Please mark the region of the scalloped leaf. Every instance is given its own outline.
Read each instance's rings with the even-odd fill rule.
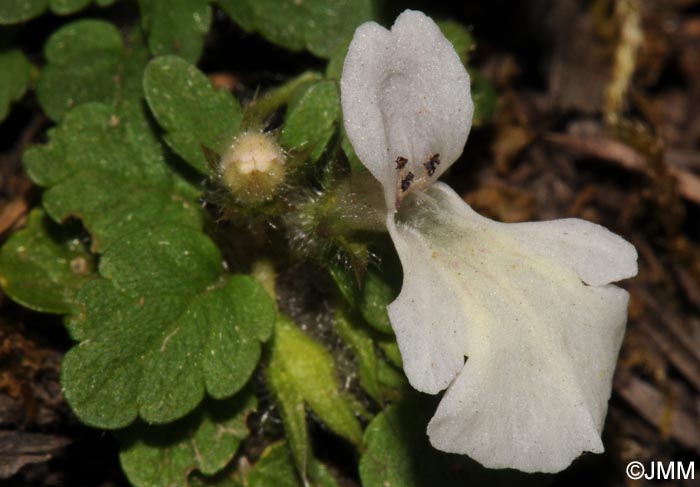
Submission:
[[[68,322],[72,335],[81,342],[64,357],[62,379],[65,397],[79,418],[87,424],[108,429],[126,427],[139,415],[145,422],[160,424],[178,419],[193,410],[202,400],[206,390],[213,398],[227,398],[243,387],[256,367],[261,351],[260,342],[269,339],[275,319],[274,303],[257,281],[246,275],[223,275],[220,253],[211,240],[198,231],[173,225],[150,226],[124,238],[106,250],[101,258],[99,271],[104,278],[92,281],[82,288],[77,297],[84,310]]]
[[[231,460],[248,433],[246,418],[256,407],[255,397],[248,392],[243,392],[230,399],[221,401],[208,400],[192,413],[173,424],[161,426],[151,426],[140,423],[129,428],[121,438],[123,444],[120,456],[121,464],[130,482],[136,487],[189,487],[189,475],[195,470],[207,475],[215,474],[224,468]]]
[[[28,21],[42,14],[50,7],[51,11],[58,15],[67,15],[75,13],[87,7],[91,4],[91,0],[3,0],[0,3],[0,25],[5,24],[14,24]],[[95,0],[95,4],[101,7],[105,7],[113,4],[115,0]]]
[[[24,22],[41,14],[47,9],[48,4],[48,0],[3,0],[0,4],[0,24],[12,24]]]
[[[143,28],[147,31],[148,44],[152,54],[158,56],[172,54],[177,55],[193,63],[197,61],[201,55],[204,45],[204,35],[208,32],[211,21],[211,10],[207,0],[139,0]]]
[[[166,133],[164,139],[173,150],[194,168],[204,175],[209,173],[207,162],[202,150],[202,144],[220,153],[224,151],[226,147],[238,133],[242,115],[240,106],[234,97],[226,91],[215,89],[204,74],[188,62],[175,56],[165,56],[154,60],[147,66],[144,76],[144,86],[146,98],[153,114]]]
[[[106,21],[86,19],[73,22],[62,27],[52,34],[44,48],[44,54],[47,61],[40,74],[37,86],[37,96],[40,104],[48,116],[54,120],[62,118],[68,110],[83,103],[90,102],[114,103],[126,99],[137,99],[142,95],[141,80],[141,73],[148,57],[147,53],[138,36],[134,35],[130,40],[130,47],[126,50],[120,31],[112,24]]]
[[[256,31],[269,41],[292,51],[307,49],[315,55],[322,58],[329,58],[334,52],[354,31],[358,25],[374,18],[374,0],[310,0],[298,1],[276,0],[217,0],[218,4],[246,31]]]
[[[73,308],[75,294],[88,281],[95,277],[95,269],[94,257],[87,250],[83,242],[64,227],[57,225],[40,209],[34,209],[30,214],[24,228],[14,233],[0,250],[0,284],[7,295],[15,301],[35,311],[62,314],[69,313]]]
[[[49,215],[57,221],[62,221],[72,216],[79,217],[91,234],[93,251],[101,251],[120,238],[148,225],[171,222],[185,227],[200,228],[202,223],[201,209],[193,195],[184,193],[178,180],[166,163],[161,146],[140,106],[125,103],[116,109],[97,103],[82,105],[69,113],[58,127],[49,130],[49,144],[29,148],[24,155],[25,168],[34,182],[46,188],[43,197],[43,205]]]

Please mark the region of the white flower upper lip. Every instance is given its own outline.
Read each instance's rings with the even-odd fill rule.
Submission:
[[[398,17],[390,32],[374,23],[366,23],[358,28],[347,56],[341,81],[341,94],[346,131],[361,161],[384,186],[388,208],[395,208],[405,195],[416,189],[425,189],[445,171],[461,154],[470,128],[473,114],[469,77],[453,47],[430,18],[419,12],[407,10]]]
[[[614,368],[626,322],[628,294],[610,283],[637,274],[636,251],[632,245],[598,225],[575,219],[505,225],[479,216],[448,186],[434,181],[461,155],[470,127],[473,110],[468,76],[452,47],[433,21],[420,12],[407,11],[399,16],[390,32],[372,22],[358,27],[349,49],[341,81],[341,96],[346,132],[360,160],[382,184],[388,209],[387,226],[403,266],[404,280],[400,295],[389,307],[389,315],[402,354],[406,375],[414,388],[432,394],[448,388],[427,430],[432,444],[443,451],[467,454],[488,467],[550,472],[561,470],[584,451],[602,452],[600,434],[607,409]]]

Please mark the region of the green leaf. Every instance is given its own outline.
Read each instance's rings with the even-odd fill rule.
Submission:
[[[321,157],[328,143],[335,132],[337,122],[340,116],[340,99],[336,83],[332,81],[322,81],[303,88],[303,93],[288,106],[286,121],[281,136],[281,143],[288,149],[298,151],[309,151],[311,160],[316,161]]]
[[[309,471],[309,482],[303,484],[294,470],[294,465],[290,451],[285,443],[281,442],[267,448],[260,458],[247,475],[245,485],[247,487],[302,487],[306,485],[317,487],[339,487],[333,476],[324,465],[314,459],[310,462]]]
[[[312,451],[306,423],[306,410],[303,396],[295,387],[294,382],[284,370],[271,370],[268,374],[268,382],[275,395],[283,422],[287,439],[298,471],[302,477],[307,478],[308,465],[312,456]],[[278,321],[277,328],[281,327]]]
[[[357,299],[358,287],[354,273],[341,261],[332,261],[329,265],[328,269],[330,274],[342,296],[351,307],[355,308]]]
[[[91,0],[50,0],[50,4],[51,10],[55,13],[59,15],[68,15],[76,12],[88,6],[91,2]]]
[[[350,169],[353,174],[364,173],[368,173],[368,171],[364,165],[359,159],[354,150],[343,127],[342,134],[341,147],[343,151],[346,156]]]
[[[406,377],[402,370],[396,368],[384,360],[380,360],[378,363],[377,378],[381,386],[384,393],[388,400],[396,400],[411,391],[410,386]]]
[[[60,119],[71,107],[90,101],[99,101],[110,102],[114,98],[117,88],[115,77],[119,70],[124,54],[124,48],[121,35],[116,27],[109,22],[94,20],[81,20],[67,25],[55,32],[47,41],[44,51],[47,62],[41,73],[37,88],[37,94],[39,101],[47,115],[55,120]]]
[[[247,487],[299,487],[302,485],[298,478],[288,449],[285,443],[279,443],[270,447],[266,450],[250,472],[247,477]]]
[[[342,340],[350,346],[357,361],[360,386],[374,399],[381,404],[387,401],[399,399],[410,388],[406,378],[401,370],[400,355],[395,340],[391,337],[387,338],[364,328],[356,323],[348,313],[341,311],[336,312],[335,328]],[[394,348],[399,360],[398,370],[384,360],[375,345],[375,341],[384,350],[388,350],[393,354]]]
[[[378,372],[380,362],[376,354],[374,342],[369,335],[352,321],[346,313],[339,311],[336,312],[335,329],[338,333],[343,341],[347,343],[353,351],[358,363],[359,380],[362,387],[368,394],[378,402],[382,403],[384,399],[379,381]]]
[[[148,44],[153,55],[158,56],[170,54],[177,55],[193,63],[197,62],[202,52],[204,44],[203,36],[208,32],[211,19],[211,10],[206,0],[139,0],[143,27],[148,34]]]
[[[338,46],[332,54],[326,68],[326,78],[330,80],[335,80],[336,82],[340,82],[345,58],[347,54],[354,32],[353,32],[344,39]]]
[[[148,227],[115,243],[102,254],[99,271],[105,278],[92,281],[82,288],[76,299],[85,308],[68,323],[72,335],[83,342],[64,357],[62,381],[65,397],[79,418],[87,424],[108,429],[126,426],[139,415],[147,422],[160,424],[178,419],[193,410],[204,396],[205,390],[214,398],[226,398],[243,388],[256,366],[261,352],[260,342],[269,339],[274,321],[275,311],[273,302],[258,282],[251,277],[240,275],[222,276],[221,256],[215,245],[200,232],[174,225]]]
[[[470,31],[464,26],[458,22],[451,20],[444,20],[436,22],[437,23],[443,34],[452,44],[465,67],[468,61],[469,53],[474,49],[474,40]]]
[[[393,333],[386,308],[395,298],[398,293],[392,284],[387,281],[384,276],[390,272],[382,274],[376,269],[371,267],[367,269],[362,278],[362,282],[359,288],[352,273],[342,265],[332,265],[330,269],[331,275],[346,301],[352,306],[358,309],[367,323],[380,332],[389,334]]]
[[[22,98],[28,87],[30,82],[31,65],[23,53],[17,49],[8,51],[0,52],[0,123],[7,117],[11,103],[17,101]]]
[[[201,143],[221,153],[238,132],[242,116],[240,106],[229,92],[215,89],[204,74],[184,60],[173,56],[166,56],[152,61],[146,69],[144,77],[144,87],[147,100],[151,110],[161,126],[166,132],[165,139],[169,146],[189,164],[203,174],[209,174],[207,163],[202,150]]]
[[[229,472],[227,468],[224,472],[214,476],[205,476],[195,471],[188,480],[189,482],[189,487],[246,487],[238,479],[238,477],[235,473]]]
[[[45,11],[47,7],[47,0],[2,0],[0,3],[0,24],[13,24],[26,21],[39,15]]]
[[[202,216],[198,203],[179,193],[175,176],[165,162],[162,148],[139,104],[124,103],[115,110],[102,104],[85,104],[71,111],[59,126],[49,131],[50,144],[32,147],[24,153],[25,168],[34,182],[47,188],[43,196],[43,204],[48,214],[59,222],[73,215],[81,219],[92,236],[92,248],[96,251],[106,248],[115,241],[141,227],[168,222],[188,227],[201,228]]]
[[[393,336],[391,339],[387,339],[379,340],[378,343],[379,346],[390,361],[394,365],[399,368],[403,367],[402,359],[400,353],[397,342]]]
[[[313,487],[341,487],[331,472],[321,463],[315,460],[310,463],[309,474],[309,478],[310,482]]]
[[[305,0],[301,1],[281,0],[218,0],[219,3],[245,31],[257,31],[269,41],[293,51],[307,49],[315,55],[322,58],[329,58],[344,41],[361,23],[374,19],[374,6],[372,0]]]
[[[538,485],[547,480],[547,476],[526,474],[511,470],[493,470],[487,469],[465,456],[449,454],[436,450],[430,445],[426,431],[427,424],[435,406],[435,401],[412,400],[390,406],[374,418],[365,431],[364,438],[367,447],[360,460],[360,476],[363,487],[428,487],[432,486],[449,487],[461,487],[473,485],[507,486],[516,485]]]
[[[206,476],[196,473],[189,478],[191,487],[340,487],[331,472],[321,463],[314,459],[309,465],[309,477],[304,484],[296,472],[290,450],[284,442],[279,442],[266,448],[257,462],[252,468],[238,469],[234,470],[231,466],[216,476]]]
[[[491,121],[496,112],[498,99],[496,90],[492,84],[476,69],[468,69],[471,80],[471,91],[474,104],[474,109],[473,126],[479,126]]]
[[[368,323],[378,330],[385,333],[393,333],[387,311],[387,307],[395,298],[397,293],[390,283],[387,282],[379,272],[373,269],[369,269],[366,273],[361,291],[359,308],[363,316]]]
[[[67,15],[75,13],[87,7],[91,4],[91,0],[0,0],[0,24],[11,24],[24,22],[40,15],[46,11],[49,6],[54,14],[61,15]],[[95,0],[96,4],[101,7],[105,7],[113,4],[115,0]]]
[[[361,446],[361,429],[349,401],[345,400],[338,388],[337,379],[332,356],[323,346],[310,338],[286,317],[279,317],[275,331],[275,337],[268,370],[268,382],[280,407],[282,417],[297,467],[302,476],[306,476],[311,456],[305,419],[305,404],[334,432],[347,439],[357,446]]]
[[[13,234],[0,250],[0,283],[5,293],[15,301],[31,309],[42,312],[65,314],[71,312],[75,294],[86,282],[94,277],[94,259],[79,239],[69,233],[66,229],[54,223],[38,208],[30,213],[25,227]]]
[[[306,422],[306,412],[303,394],[296,386],[297,379],[287,370],[284,361],[284,349],[280,349],[278,342],[280,334],[284,345],[284,337],[294,332],[287,332],[286,328],[295,326],[285,317],[279,315],[276,327],[275,340],[272,357],[270,361],[268,373],[268,382],[276,397],[277,402],[284,425],[287,438],[297,469],[302,478],[306,479],[308,466],[312,453]]]
[[[245,31],[248,32],[255,30],[255,23],[256,21],[253,3],[248,0],[214,0],[231,18],[237,25]]]
[[[120,32],[113,24],[98,20],[81,20],[66,25],[54,33],[46,43],[44,51],[47,62],[41,73],[37,87],[38,100],[48,116],[54,120],[58,120],[71,108],[86,102],[97,102],[112,103],[128,98],[138,98],[141,94],[140,82],[134,84],[134,76],[140,81],[141,74],[146,58],[136,39],[132,48],[126,51]]]
[[[425,428],[427,424],[425,416],[417,413],[412,405],[402,405],[401,407],[391,406],[375,417],[366,429],[364,437],[367,447],[360,460],[360,475],[363,487],[385,487],[389,486],[414,487],[426,487],[430,485],[446,485],[431,475],[431,465],[438,455],[428,444]],[[438,472],[439,467],[433,467]]]
[[[248,434],[246,418],[256,406],[255,397],[249,393],[242,393],[228,400],[218,401],[209,400],[188,416],[172,424],[160,426],[150,426],[140,423],[129,428],[122,438],[124,444],[120,457],[122,467],[130,482],[136,487],[189,487],[188,477],[194,469],[208,476],[217,473],[227,465],[236,453],[242,441]]]

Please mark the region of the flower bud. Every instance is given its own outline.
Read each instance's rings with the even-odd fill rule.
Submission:
[[[271,199],[277,189],[285,178],[285,154],[271,135],[259,132],[244,132],[238,136],[221,158],[219,165],[219,176],[221,181],[231,192],[240,203],[248,205],[260,204]]]

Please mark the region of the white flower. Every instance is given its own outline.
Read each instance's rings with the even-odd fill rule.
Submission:
[[[627,318],[628,293],[610,283],[637,274],[636,251],[632,245],[599,225],[576,219],[504,225],[477,215],[448,185],[433,182],[461,153],[471,125],[472,111],[469,78],[453,48],[430,18],[419,12],[404,11],[389,31],[372,22],[358,27],[345,60],[341,86],[345,129],[359,158],[383,186],[388,207],[387,226],[403,265],[404,279],[401,293],[389,307],[389,315],[402,353],[406,375],[414,388],[432,394],[448,388],[427,430],[431,442],[438,450],[466,454],[489,468],[514,468],[528,472],[555,472],[563,469],[584,451],[603,452],[601,433],[611,389],[612,377]]]

